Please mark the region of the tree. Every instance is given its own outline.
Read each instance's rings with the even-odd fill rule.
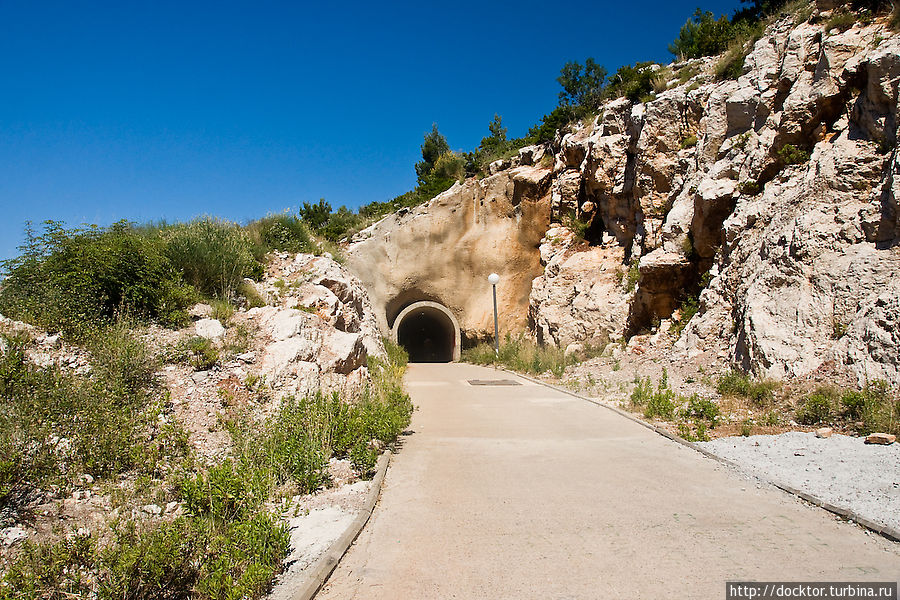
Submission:
[[[595,62],[593,58],[587,58],[583,67],[578,62],[568,61],[561,70],[557,82],[564,88],[559,94],[559,101],[561,106],[578,106],[589,108],[596,106],[600,102],[607,73],[606,69]]]
[[[302,220],[315,230],[321,229],[330,218],[332,211],[330,203],[326,202],[324,198],[321,198],[316,205],[305,202],[299,210],[300,216]]]
[[[450,151],[449,145],[446,139],[438,130],[435,122],[431,132],[426,134],[421,149],[423,160],[415,164],[415,171],[421,183],[434,168],[434,166],[439,158]]]
[[[495,114],[488,126],[490,134],[489,136],[482,138],[479,149],[482,153],[492,153],[496,151],[501,151],[505,145],[507,140],[506,136],[507,128],[502,126],[502,118],[499,114]]]
[[[698,8],[692,17],[682,27],[678,37],[669,47],[669,51],[674,55],[683,59],[699,58],[705,56],[715,56],[725,51],[734,37],[735,31],[734,26],[724,14],[717,21],[711,11],[705,12]]]

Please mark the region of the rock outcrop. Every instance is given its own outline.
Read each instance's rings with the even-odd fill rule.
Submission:
[[[764,377],[802,376],[832,361],[852,369],[861,383],[882,377],[899,385],[896,292],[900,279],[900,163],[896,151],[900,39],[881,19],[844,30],[826,30],[827,17],[816,13],[803,22],[789,15],[771,25],[750,49],[738,80],[715,80],[716,57],[660,68],[656,96],[642,104],[620,99],[604,103],[595,119],[563,129],[548,146],[524,148],[517,157],[492,164],[488,178],[460,183],[421,208],[385,219],[360,235],[350,249],[350,266],[371,291],[379,324],[385,332],[403,306],[421,298],[443,303],[455,312],[469,340],[490,334],[487,274],[493,270],[505,275],[499,291],[506,329],[528,327],[539,340],[551,344],[597,343],[654,329],[661,323],[683,318],[679,307],[698,295],[699,310],[679,332],[675,353],[687,357],[709,352]]]
[[[520,165],[479,180],[471,179],[456,185],[424,205],[389,216],[357,235],[349,249],[348,266],[369,291],[379,326],[387,333],[403,309],[418,301],[432,301],[445,306],[457,317],[464,339],[480,339],[493,329],[491,291],[487,278],[492,271],[501,274],[502,280],[498,288],[498,299],[504,331],[525,329],[532,280],[543,272],[538,247],[550,222],[550,168],[537,165]],[[525,149],[531,159],[536,149]]]

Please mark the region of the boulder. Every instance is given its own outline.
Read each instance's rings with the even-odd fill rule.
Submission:
[[[210,340],[217,341],[221,340],[225,333],[225,328],[218,320],[209,318],[203,318],[195,322],[195,331],[196,335]]]

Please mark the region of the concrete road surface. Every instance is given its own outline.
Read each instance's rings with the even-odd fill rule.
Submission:
[[[601,407],[499,371],[463,364],[414,364],[407,374],[408,389],[418,409],[401,450],[393,457],[380,500],[371,520],[317,597],[321,599],[589,599],[725,598],[726,580],[790,581],[897,581],[900,576],[900,546],[842,521],[777,489],[766,486]],[[467,380],[515,379],[519,386],[472,386]]]

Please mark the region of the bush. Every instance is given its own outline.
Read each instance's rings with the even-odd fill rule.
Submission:
[[[832,416],[832,409],[836,394],[833,389],[825,388],[819,388],[814,393],[810,394],[797,411],[796,416],[799,423],[806,425],[814,425],[828,422]]]
[[[746,180],[748,181],[740,182],[739,189],[742,194],[750,196],[755,196],[762,192],[762,186],[758,182],[750,180]]]
[[[169,259],[164,244],[158,239],[139,231],[130,223],[121,221],[108,228],[66,229],[57,222],[46,222],[44,235],[35,236],[30,229],[26,231],[26,241],[20,257],[1,263],[7,276],[0,291],[0,311],[7,316],[32,323],[52,332],[59,331],[74,339],[86,338],[97,326],[112,323],[120,312],[153,319],[169,325],[182,322],[186,317],[185,309],[194,298],[190,289],[185,287]]]
[[[576,120],[579,116],[583,116],[584,112],[579,110],[575,107],[566,105],[557,107],[548,114],[543,116],[540,123],[531,127],[526,137],[530,144],[543,144],[552,141],[555,137],[557,131],[563,127]]]
[[[720,412],[718,407],[712,400],[701,398],[696,394],[693,394],[688,401],[686,408],[682,412],[682,416],[697,421],[707,421],[712,428],[717,424]]]
[[[250,223],[244,228],[252,245],[252,252],[255,259],[260,262],[264,262],[266,254],[272,251],[281,251],[293,253],[317,253],[317,247],[312,238],[307,225],[309,216],[305,215],[302,220],[294,215],[284,214],[270,215]],[[324,220],[321,224],[309,226],[316,228],[320,227]],[[326,205],[330,213],[330,206]]]
[[[884,381],[875,381],[861,390],[844,390],[840,396],[840,404],[843,408],[844,417],[859,422],[859,428],[864,435],[876,431],[900,434],[900,400],[892,396],[890,390]]]
[[[810,153],[791,144],[787,144],[780,149],[777,153],[777,157],[786,165],[795,165],[802,164],[808,161],[810,157]]]
[[[161,234],[166,243],[166,254],[187,283],[208,297],[229,298],[233,297],[245,277],[260,277],[263,271],[262,265],[255,260],[250,250],[252,245],[247,234],[234,223],[208,217],[165,228]]]
[[[40,368],[25,360],[26,338],[5,337],[8,352],[0,357],[0,506],[19,488],[42,487],[51,484],[65,486],[82,473],[88,473],[96,477],[110,476],[144,466],[147,455],[157,455],[161,444],[169,443],[148,436],[149,426],[156,416],[147,394],[157,363],[144,346],[121,324],[93,337],[90,343],[92,358],[92,377],[86,378],[54,367]]]
[[[206,371],[213,367],[219,360],[219,351],[209,339],[198,336],[195,336],[181,342],[176,350],[176,354],[185,358],[195,371]]]
[[[748,375],[735,371],[730,371],[718,379],[716,388],[721,395],[741,397],[749,399],[759,406],[763,406],[774,399],[774,392],[779,386],[778,382],[767,380],[754,381]]]
[[[698,142],[698,138],[694,135],[691,135],[684,138],[680,144],[680,148],[683,149],[690,148],[696,146]]]
[[[717,21],[714,17],[713,13],[709,11],[703,12],[698,7],[692,18],[687,21],[681,28],[678,39],[669,45],[669,50],[672,54],[681,59],[699,58],[706,56],[714,56],[726,50],[729,44],[734,37],[734,26],[724,14]]]
[[[614,74],[609,77],[609,83],[604,92],[606,98],[625,97],[634,103],[647,101],[653,90],[653,79],[656,73],[655,63],[649,62],[639,62],[632,65],[623,65]]]

